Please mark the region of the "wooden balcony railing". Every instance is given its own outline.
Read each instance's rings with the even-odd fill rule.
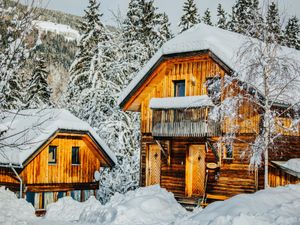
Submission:
[[[158,137],[203,137],[220,136],[221,132],[220,124],[208,119],[209,108],[190,108],[186,109],[153,109],[152,128],[152,135]]]

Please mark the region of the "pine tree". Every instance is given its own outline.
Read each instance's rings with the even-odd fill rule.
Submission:
[[[184,3],[183,10],[184,14],[181,18],[181,20],[179,24],[180,32],[181,33],[186,30],[201,22],[197,7],[194,1],[195,0],[188,0]]]
[[[202,19],[203,23],[204,23],[211,26],[213,25],[211,21],[211,13],[209,9],[207,8],[205,12],[204,11],[204,15]]]
[[[263,30],[264,26],[264,22],[261,13],[260,14],[259,1],[257,0],[238,0],[235,4],[232,9],[232,14],[230,24],[230,30],[234,31],[235,32],[247,35],[251,37],[259,38],[263,38],[261,37]]]
[[[218,20],[216,26],[223,29],[227,29],[228,26],[227,21],[226,13],[224,9],[223,9],[221,4],[219,4],[217,10],[217,14]]]
[[[47,80],[49,73],[47,69],[46,61],[44,57],[40,56],[35,59],[35,64],[36,64],[32,75],[29,82],[27,94],[28,95],[26,105],[27,108],[41,108],[48,107],[52,105],[51,100],[51,94],[52,92]]]
[[[280,19],[279,15],[278,8],[277,4],[274,2],[272,2],[269,6],[268,8],[266,20],[267,30],[267,34],[266,41],[270,42],[271,43],[275,42],[280,44],[281,40],[281,32]]]
[[[80,28],[82,32],[82,35],[78,45],[78,49],[76,54],[75,59],[71,66],[69,71],[70,75],[70,79],[67,91],[65,95],[67,102],[70,106],[76,107],[76,100],[82,91],[87,88],[91,87],[93,80],[93,74],[90,73],[91,61],[98,44],[107,38],[103,35],[104,31],[104,27],[100,19],[102,15],[99,11],[100,4],[97,3],[97,0],[89,0],[89,4],[86,10],[81,23]]]
[[[283,44],[288,47],[298,49],[296,50],[300,50],[300,41],[299,37],[300,31],[300,27],[298,18],[295,16],[293,16],[293,17],[289,19],[284,32],[284,37]]]
[[[248,25],[247,23],[249,22],[247,19],[247,13],[249,6],[248,2],[250,1],[248,0],[237,0],[237,1],[232,8],[232,14],[231,29],[232,31],[244,34],[246,34],[247,29]]]
[[[154,1],[138,0],[131,0],[129,4],[129,9],[127,13],[127,16],[122,27],[124,32],[123,31],[124,42],[128,44],[127,48],[133,48],[129,46],[137,46],[140,51],[138,56],[143,64],[145,62],[162,46],[162,44],[172,36],[170,30],[170,23],[168,22],[168,18],[166,14],[157,13],[157,9],[154,5]]]
[[[22,88],[22,79],[21,75],[30,51],[26,41],[27,38],[32,31],[33,8],[20,8],[17,3],[9,1],[0,1],[0,73],[0,112],[4,109],[22,109],[24,105],[23,101],[24,99]]]

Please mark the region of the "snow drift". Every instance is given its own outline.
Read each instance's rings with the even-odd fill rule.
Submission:
[[[123,195],[123,194],[116,193],[106,205],[102,205],[93,197],[84,203],[80,203],[75,201],[69,197],[62,198],[58,202],[48,205],[47,212],[45,219],[53,220],[59,218],[59,220],[70,221],[77,221],[84,224],[88,223],[106,225],[122,225],[163,224],[167,224],[180,218],[187,214],[186,210],[179,205],[175,199],[173,194],[168,192],[157,185],[153,186],[140,188],[134,191],[130,191]]]
[[[223,202],[216,202],[210,205],[200,212],[196,212],[189,216],[181,220],[177,221],[178,225],[233,225],[251,225],[255,224],[264,225],[300,225],[300,184],[297,185],[289,185],[284,187],[272,188],[265,190],[259,191],[253,194],[242,194],[231,198]]]
[[[24,225],[28,224],[24,221],[26,220],[35,219],[35,210],[32,205],[25,200],[23,199],[18,199],[14,193],[8,190],[5,190],[5,187],[0,187],[0,224],[7,225]]]

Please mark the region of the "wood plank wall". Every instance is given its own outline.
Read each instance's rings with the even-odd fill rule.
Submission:
[[[186,80],[186,96],[202,95],[206,94],[206,88],[205,86],[206,78],[211,77],[218,75],[224,76],[225,71],[207,55],[204,56],[198,56],[193,58],[181,59],[174,59],[164,63],[161,67],[154,72],[153,77],[154,77],[148,85],[144,89],[141,94],[136,101],[141,101],[141,133],[151,133],[152,129],[152,111],[149,107],[149,103],[151,98],[167,97],[174,97],[174,86],[173,81],[178,80]]]
[[[269,173],[268,175],[269,179],[269,183],[270,187],[285,186],[283,185],[292,184],[300,183],[300,178],[297,177],[292,175],[285,172],[279,168],[272,165],[270,165],[269,168]]]
[[[96,149],[90,149],[87,145],[85,141],[80,137],[72,137],[58,136],[45,147],[25,168],[22,172],[21,176],[26,184],[44,184],[67,183],[88,183],[93,182],[94,178],[94,172],[100,168],[100,163],[99,156]],[[48,164],[48,147],[51,145],[57,146],[57,164]],[[79,147],[80,165],[72,165],[71,157],[72,153],[72,147],[74,146]]]
[[[252,193],[256,191],[255,180],[255,175],[254,171],[249,170],[249,156],[248,145],[242,142],[234,144],[234,155],[233,159],[221,159],[221,168],[214,170],[209,170],[207,192],[211,194],[222,195],[229,197],[242,193]],[[161,178],[161,186],[172,192],[177,196],[181,197],[185,196],[186,156],[188,146],[192,144],[205,144],[205,139],[196,138],[192,139],[177,139],[179,138],[170,140],[171,151],[171,164],[167,165],[167,158],[162,155]],[[145,186],[146,173],[146,152],[148,144],[155,144],[154,139],[148,135],[143,135],[142,138],[141,161],[141,178],[140,182],[141,186]],[[209,147],[206,156],[206,163],[215,162],[213,163],[218,163],[218,162],[214,154]]]

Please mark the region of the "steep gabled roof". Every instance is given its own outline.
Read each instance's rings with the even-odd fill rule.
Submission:
[[[208,51],[219,60],[230,71],[234,71],[238,73],[241,80],[246,79],[246,75],[241,70],[241,66],[237,57],[240,49],[249,39],[259,42],[259,41],[240,34],[228,31],[215,27],[210,26],[203,24],[199,24],[182,33],[165,43],[139,72],[119,97],[118,103],[122,108],[134,93],[151,74],[155,67],[159,65],[163,58],[169,55],[180,54],[185,55],[203,51]],[[279,52],[280,57],[286,55],[300,62],[300,51],[286,47],[282,47]],[[300,96],[300,89],[299,91],[298,96]],[[294,95],[288,97],[295,97]]]
[[[93,128],[87,123],[76,117],[68,111],[63,109],[46,109],[42,110],[36,109],[29,109],[31,110],[13,111],[8,111],[4,113],[4,117],[0,126],[3,133],[0,136],[0,166],[11,164],[15,166],[22,166],[30,157],[33,154],[37,151],[58,131],[81,132],[87,133],[91,138],[100,148],[101,153],[105,156],[111,166],[115,165],[117,161],[115,155],[101,138],[97,134]]]

